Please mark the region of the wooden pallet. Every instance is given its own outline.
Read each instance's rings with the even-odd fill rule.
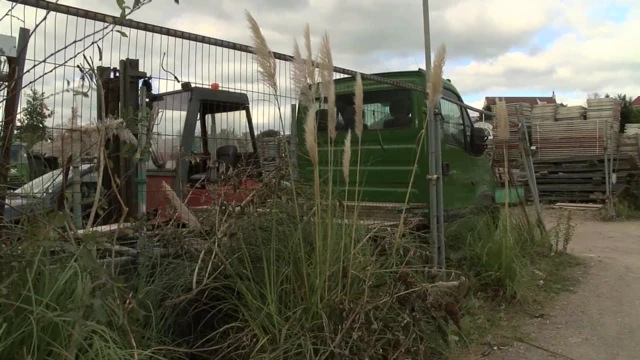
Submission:
[[[587,156],[583,155],[563,158],[545,159],[535,159],[534,164],[539,196],[542,202],[556,202],[560,201],[569,202],[581,201],[590,202],[599,202],[604,200],[606,192],[606,181],[604,156]],[[617,180],[613,187],[614,194],[623,189],[628,178],[640,175],[637,164],[633,158],[625,154],[613,155],[613,167]]]

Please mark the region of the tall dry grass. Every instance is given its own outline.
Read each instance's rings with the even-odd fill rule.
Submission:
[[[433,308],[441,296],[431,292],[437,287],[425,272],[427,248],[411,237],[403,237],[394,247],[390,240],[394,232],[378,230],[375,234],[347,215],[340,219],[334,201],[338,195],[320,174],[321,163],[318,154],[318,136],[326,136],[331,149],[329,159],[329,179],[333,178],[334,162],[341,162],[342,176],[349,185],[351,176],[351,159],[355,152],[360,159],[360,145],[354,148],[350,131],[342,147],[335,145],[335,114],[329,118],[329,129],[326,134],[318,133],[315,117],[315,93],[325,97],[329,108],[335,107],[335,93],[332,70],[333,66],[329,37],[324,33],[315,62],[311,50],[309,26],[304,31],[306,60],[295,41],[293,75],[307,109],[304,128],[304,146],[313,166],[313,183],[308,190],[300,188],[300,198],[309,199],[313,205],[299,220],[290,216],[299,205],[289,201],[272,201],[268,212],[254,213],[248,218],[234,218],[235,225],[242,230],[232,242],[220,245],[220,251],[216,256],[224,265],[219,277],[211,281],[210,286],[217,289],[217,303],[235,316],[235,322],[214,329],[210,336],[219,344],[213,357],[229,359],[254,358],[296,359],[377,358],[381,356],[418,357],[443,353],[445,346],[432,329],[439,310]],[[362,82],[359,76],[355,88],[357,110],[363,107]],[[355,131],[360,141],[363,127],[362,114],[359,110]],[[255,51],[258,57],[269,53]],[[313,63],[318,64],[317,78]],[[257,61],[267,66],[269,61]],[[342,156],[335,156],[339,150]]]

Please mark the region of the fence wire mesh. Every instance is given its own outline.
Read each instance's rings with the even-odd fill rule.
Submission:
[[[294,149],[292,160],[300,161],[299,177],[305,180],[306,148],[299,146],[303,128],[294,121],[298,99],[290,57],[275,53],[277,94],[261,81],[257,60],[250,47],[128,20],[123,23],[115,17],[37,0],[15,2],[1,4],[0,33],[16,37],[21,26],[31,30],[27,52],[15,139],[12,149],[13,185],[17,194],[27,193],[48,199],[49,206],[72,203],[73,193],[81,193],[83,228],[90,217],[97,190],[108,196],[99,184],[96,165],[106,127],[100,121],[101,98],[97,78],[100,68],[119,68],[123,59],[138,59],[138,69],[150,79],[138,79],[138,86],[145,85],[156,97],[149,106],[152,120],[146,125],[152,150],[143,168],[147,176],[146,189],[120,194],[117,203],[106,202],[99,215],[137,195],[150,212],[172,201],[167,198],[164,183],[173,188],[190,209],[207,209],[218,200],[242,202],[258,187],[257,177],[247,172],[228,177],[224,167],[259,163],[263,175],[287,168],[285,144]],[[418,180],[420,191],[412,191],[409,210],[404,208],[407,180],[414,166],[416,144],[424,119],[420,97],[423,93],[424,76],[415,71],[409,81],[370,77],[365,81],[363,149],[367,149],[360,164],[370,178],[379,178],[378,186],[363,186],[361,215],[373,222],[395,221],[403,210],[422,218],[428,206],[423,196],[428,192],[423,173]],[[468,150],[472,123],[478,117],[475,112],[470,113],[456,94],[446,91],[440,103],[443,136],[450,145]],[[353,117],[353,79],[351,70],[336,68],[336,108],[339,129],[336,143],[343,141]],[[115,123],[111,132],[135,146],[122,154],[126,158],[136,157],[136,138],[127,137],[125,127],[135,133],[139,128]],[[111,89],[108,79],[104,78],[105,110],[108,114],[111,106],[110,90],[124,98],[123,88]],[[321,107],[316,113],[319,135],[328,112]],[[352,182],[338,186],[336,190],[354,189]],[[421,154],[421,169],[426,170],[426,154]],[[68,189],[68,202],[63,200],[61,188]],[[67,161],[70,154],[75,154],[73,164]],[[384,152],[383,158],[376,158],[376,151]],[[135,173],[135,166],[130,166],[128,174]],[[343,170],[337,165],[334,176]],[[213,177],[217,185],[207,184]],[[81,178],[72,179],[77,172]],[[182,175],[176,183],[176,174]]]

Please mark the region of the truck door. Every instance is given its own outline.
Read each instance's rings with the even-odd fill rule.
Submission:
[[[482,156],[471,156],[470,136],[473,125],[467,110],[458,105],[443,98],[439,103],[439,111],[441,115],[442,151],[443,177],[444,205],[445,210],[451,210],[469,207],[478,203],[480,197],[488,194],[493,195],[493,177],[488,159]],[[458,95],[444,88],[443,94],[447,97],[463,102]]]

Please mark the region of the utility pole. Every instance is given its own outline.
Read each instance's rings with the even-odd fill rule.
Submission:
[[[429,80],[432,65],[431,56],[431,50],[430,27],[429,4],[429,0],[423,0],[423,12],[424,34],[425,57],[427,77],[426,77],[428,82],[428,78]]]

